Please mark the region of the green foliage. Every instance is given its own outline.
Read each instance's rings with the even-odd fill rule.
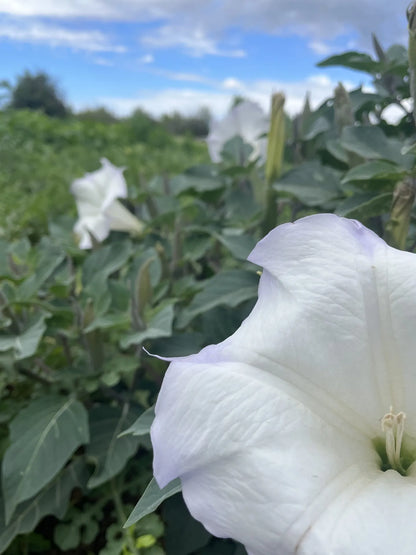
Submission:
[[[161,122],[162,126],[170,133],[177,135],[187,135],[204,138],[208,135],[209,129],[209,123],[211,119],[211,115],[208,108],[202,108],[192,116],[184,116],[178,112],[174,112],[170,114],[162,115]]]
[[[149,178],[162,171],[167,174],[181,171],[190,164],[207,161],[206,145],[173,137],[159,127],[157,132],[150,126],[148,131],[154,135],[150,144],[147,135],[131,137],[130,121],[120,121],[109,125],[100,121],[80,120],[75,118],[62,120],[48,117],[40,113],[21,110],[0,112],[0,234],[8,238],[25,234],[35,240],[41,237],[47,230],[48,221],[67,214],[75,216],[74,200],[69,191],[70,182],[88,172],[96,170],[101,157],[107,157],[114,165],[127,167],[125,174],[133,198],[137,197]]]
[[[39,110],[52,117],[65,117],[68,113],[68,109],[65,105],[56,87],[49,76],[45,73],[41,72],[34,74],[27,71],[24,74],[18,77],[16,85],[12,89],[10,104],[10,108],[15,109],[22,109]]]
[[[2,492],[0,508],[0,553],[39,552],[48,554],[66,551],[104,555],[187,555],[244,555],[244,548],[231,541],[215,539],[191,518],[182,500],[178,480],[161,490],[152,479],[150,429],[159,388],[167,365],[161,357],[184,356],[229,336],[247,315],[256,299],[258,270],[244,259],[260,238],[264,224],[265,167],[247,160],[252,148],[237,137],[225,144],[221,164],[209,164],[204,144],[174,137],[140,110],[126,120],[109,122],[106,114],[57,120],[36,112],[8,110],[0,113],[0,171],[2,234],[0,241],[0,428],[0,455],[2,462]],[[376,58],[356,51],[329,58],[322,65],[339,64],[371,74],[376,92],[338,90],[314,111],[307,100],[301,114],[285,121],[286,137],[281,174],[270,181],[275,195],[269,215],[277,225],[322,210],[356,218],[400,248],[416,249],[416,224],[414,208],[416,132],[405,101],[409,96],[405,51],[396,45],[384,51],[375,38]],[[69,187],[72,180],[96,168],[102,156],[125,169],[130,194],[126,204],[146,225],[140,239],[116,231],[89,252],[79,250],[72,232],[76,214]],[[391,125],[382,117],[389,106],[399,107],[404,117]]]

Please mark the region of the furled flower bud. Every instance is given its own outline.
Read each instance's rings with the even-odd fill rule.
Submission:
[[[268,142],[266,168],[265,170],[267,183],[270,183],[281,175],[285,138],[284,106],[285,98],[282,93],[273,93],[271,101],[271,119],[268,137]]]
[[[354,117],[353,112],[351,101],[348,93],[344,87],[342,83],[339,83],[334,92],[334,108],[335,122],[338,133],[340,134],[343,128],[347,126],[353,125],[354,121]]]

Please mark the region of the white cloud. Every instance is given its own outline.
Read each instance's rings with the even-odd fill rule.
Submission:
[[[227,90],[240,89],[244,87],[244,84],[239,80],[232,77],[227,77],[229,78],[224,79],[221,84],[222,87]]]
[[[326,43],[323,41],[318,40],[314,40],[314,41],[309,42],[308,47],[315,53],[321,56],[328,55],[332,50],[331,46],[330,46]]]
[[[170,25],[166,25],[161,27],[156,31],[143,36],[141,39],[142,44],[148,47],[159,48],[165,48],[180,47],[187,51],[191,56],[198,57],[206,55],[211,55],[231,57],[245,57],[245,52],[241,49],[227,49],[219,48],[216,40],[208,35],[202,27],[195,27],[191,28],[183,27],[175,27]]]
[[[186,115],[194,114],[201,106],[207,106],[215,117],[222,117],[230,107],[232,95],[219,84],[218,89],[205,90],[186,88],[171,88],[159,91],[141,91],[135,98],[101,98],[97,100],[98,104],[107,106],[112,111],[121,116],[127,115],[139,107],[157,117],[163,114],[178,111]],[[337,83],[324,75],[319,74],[308,77],[305,81],[287,82],[268,80],[259,80],[245,83],[239,82],[239,86],[232,90],[234,94],[240,94],[260,104],[265,111],[269,110],[271,92],[282,91],[286,94],[285,110],[290,114],[294,115],[300,112],[303,107],[306,94],[309,90],[312,108],[315,108],[331,95]],[[352,83],[343,83],[350,90],[356,86]]]
[[[305,2],[293,2],[293,0],[263,0],[256,2],[249,0],[195,0],[120,0],[116,2],[112,0],[0,0],[0,12],[17,16],[39,16],[57,18],[80,18],[127,21],[159,21],[162,25],[161,29],[167,26],[171,29],[184,29],[192,35],[194,28],[203,28],[208,42],[212,40],[216,43],[220,34],[230,27],[248,29],[262,32],[279,33],[293,32],[310,38],[315,41],[324,41],[353,31],[357,33],[359,44],[369,45],[371,32],[375,32],[382,42],[392,43],[405,38],[405,11],[409,0],[398,0],[391,2],[376,0],[333,0],[324,4],[321,0],[309,0]]]
[[[195,4],[193,0],[150,0],[120,0],[116,3],[112,0],[23,0],[0,0],[0,12],[20,16],[39,16],[57,18],[93,18],[107,20],[128,20],[144,21],[159,18],[170,17],[176,10],[189,9]]]
[[[139,58],[139,62],[143,64],[150,64],[154,62],[154,56],[151,54],[146,54]]]
[[[185,72],[177,72],[164,69],[156,68],[152,70],[153,74],[162,76],[168,79],[176,81],[192,82],[205,84],[211,86],[216,86],[216,81],[214,80],[198,74]]]
[[[109,52],[122,53],[126,51],[126,48],[120,45],[112,44],[104,34],[95,30],[75,30],[32,21],[18,24],[17,22],[7,21],[9,22],[0,22],[0,38],[29,43],[40,43],[47,44],[54,47],[69,47],[78,50],[93,52]]]

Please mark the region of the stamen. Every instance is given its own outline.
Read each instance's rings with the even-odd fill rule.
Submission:
[[[381,427],[386,436],[386,451],[387,457],[392,469],[396,470],[404,475],[405,472],[401,463],[400,456],[404,430],[404,423],[406,416],[402,411],[394,415],[392,406],[390,408],[390,412],[385,415],[384,416],[381,421]]]

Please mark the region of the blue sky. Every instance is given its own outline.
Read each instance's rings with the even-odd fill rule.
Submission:
[[[299,2],[290,0],[117,0],[0,0],[0,78],[15,82],[16,76],[26,70],[34,71],[43,70],[53,76],[68,103],[77,109],[104,105],[121,116],[140,106],[155,116],[177,110],[189,114],[207,105],[215,116],[221,116],[227,109],[234,94],[241,94],[253,99],[267,109],[271,92],[281,90],[287,94],[286,108],[293,114],[300,110],[306,92],[310,91],[312,104],[316,105],[329,95],[340,79],[350,88],[363,82],[363,75],[338,68],[324,69],[316,68],[316,63],[328,55],[350,49],[371,50],[371,32],[375,32],[386,48],[394,42],[406,43],[406,25],[405,10],[409,0],[399,0],[395,2],[368,0],[306,0]]]

